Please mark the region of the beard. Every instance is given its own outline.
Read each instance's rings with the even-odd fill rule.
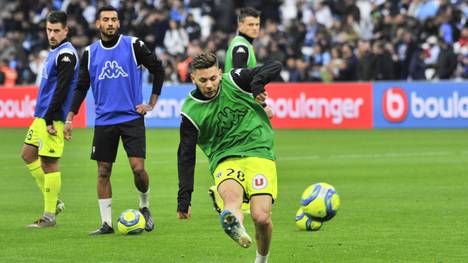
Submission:
[[[105,36],[105,37],[110,39],[115,37],[118,33],[117,34],[118,30],[119,29],[115,28],[113,29],[113,33],[107,33],[107,31],[103,30],[100,31],[101,35]]]

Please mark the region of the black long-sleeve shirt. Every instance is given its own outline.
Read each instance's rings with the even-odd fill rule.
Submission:
[[[149,50],[142,40],[137,39],[132,45],[138,65],[144,65],[153,75],[153,83],[152,94],[160,95],[164,79],[164,70],[161,62],[154,53]],[[71,111],[77,114],[81,104],[85,98],[90,85],[90,76],[88,68],[89,52],[85,51],[80,62],[80,69],[77,88],[73,98],[70,111]],[[119,34],[116,37],[108,41],[102,41],[102,45],[107,48],[110,48],[116,45],[119,39]]]
[[[249,55],[248,51],[249,50],[245,51],[245,46],[240,45],[235,47],[232,50],[232,67],[235,68],[246,68],[247,66]],[[243,37],[249,41],[252,45],[254,39],[244,34],[239,32],[239,35]],[[239,49],[243,49],[240,53]],[[254,54],[250,54],[254,56],[256,55]]]
[[[61,108],[64,102],[66,101],[67,95],[70,91],[70,85],[73,79],[75,69],[77,62],[77,57],[73,54],[67,52],[59,55],[57,59],[57,63],[56,67],[58,80],[56,88],[49,106],[44,118],[47,125],[52,125],[54,120],[62,120],[63,116],[63,113]],[[66,39],[56,46],[51,48],[53,49],[68,41],[67,39]]]
[[[180,127],[180,142],[178,150],[178,174],[179,180],[178,203],[177,211],[187,212],[191,202],[191,196],[193,191],[194,179],[194,172],[196,157],[196,148],[198,135],[198,131],[194,124],[183,115]],[[230,72],[233,80],[241,89],[253,94],[254,97],[259,94],[265,91],[264,86],[277,77],[281,70],[282,66],[280,62],[273,62],[262,66],[251,69],[246,68],[242,69],[236,69]],[[208,100],[208,98],[204,97],[198,89],[193,96],[200,100]]]

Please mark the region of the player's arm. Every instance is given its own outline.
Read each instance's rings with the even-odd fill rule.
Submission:
[[[73,52],[64,51],[64,52],[58,55],[56,63],[57,75],[58,80],[57,82],[57,86],[52,97],[52,99],[44,118],[47,126],[47,131],[51,134],[56,134],[56,131],[53,126],[53,120],[61,120],[61,108],[66,99],[68,93],[70,89],[70,85],[73,79],[74,73],[75,68],[77,63],[77,59]]]
[[[231,75],[235,83],[242,89],[250,93],[252,93],[254,98],[258,101],[263,104],[267,96],[264,86],[279,76],[282,68],[282,64],[276,61],[269,63],[265,64],[262,66],[256,67],[252,69],[244,68],[246,69],[237,69],[230,72]]]
[[[82,56],[80,63],[79,73],[77,87],[75,90],[72,101],[69,113],[67,114],[64,130],[64,135],[65,139],[70,140],[72,131],[72,122],[75,115],[78,114],[79,109],[87,94],[87,92],[90,86],[90,77],[88,67],[89,54],[88,50],[85,50]]]
[[[196,147],[198,135],[198,131],[191,121],[183,115],[180,127],[180,141],[178,151],[178,172],[179,186],[177,202],[178,204],[177,209],[178,219],[186,219],[190,218],[191,195],[192,195],[194,182],[194,172],[196,157]]]
[[[246,68],[247,66],[249,55],[249,50],[246,46],[242,45],[237,45],[239,46],[235,46],[232,50],[232,55],[231,53],[232,58],[232,62],[233,68]]]
[[[148,104],[142,104],[137,106],[137,112],[143,114],[147,112],[152,110],[156,104],[158,98],[161,93],[162,86],[164,81],[165,72],[161,62],[156,55],[149,50],[142,40],[136,39],[137,40],[133,43],[133,47],[138,65],[142,65],[148,69],[153,76],[153,82],[152,93]]]

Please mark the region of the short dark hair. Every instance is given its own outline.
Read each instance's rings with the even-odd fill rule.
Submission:
[[[63,11],[51,11],[47,16],[46,21],[53,24],[57,23],[61,23],[64,26],[68,25],[67,24],[67,14]]]
[[[110,5],[106,5],[108,6],[104,6],[100,8],[99,8],[96,14],[96,20],[99,20],[100,18],[100,14],[105,11],[115,11],[117,14],[118,16],[118,10],[114,7]]]
[[[240,8],[238,19],[238,21],[242,21],[247,17],[256,17],[254,18],[260,17],[261,12],[251,7],[246,7],[241,9]]]
[[[216,55],[214,53],[207,51],[205,51],[200,54],[194,57],[192,61],[192,71],[194,71],[200,69],[206,69],[218,64],[216,63],[218,63]]]

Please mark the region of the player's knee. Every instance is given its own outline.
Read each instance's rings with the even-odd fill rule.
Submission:
[[[266,226],[272,224],[271,217],[270,213],[263,211],[252,211],[251,215],[253,220],[256,225]]]
[[[132,171],[134,175],[139,177],[144,175],[145,171],[145,170],[143,165],[135,165],[133,166],[132,167]]]
[[[107,167],[99,167],[98,170],[98,176],[100,180],[109,180],[111,173],[111,169],[110,169]]]
[[[132,167],[133,174],[136,176],[143,176],[145,172],[144,168],[142,167],[134,167],[133,169]]]
[[[29,164],[30,163],[34,162],[37,158],[38,157],[25,150],[24,149],[21,153],[21,157],[25,163]]]
[[[41,159],[41,166],[44,172],[47,173],[57,172],[59,169],[58,158],[52,157],[46,157],[42,156]]]
[[[26,163],[28,164],[33,162],[34,160],[31,158],[32,157],[24,152],[22,152],[21,155],[22,160]]]

